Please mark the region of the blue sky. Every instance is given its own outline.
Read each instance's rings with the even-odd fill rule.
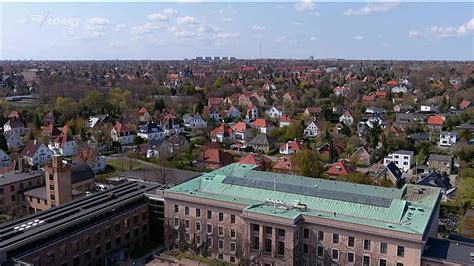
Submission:
[[[312,55],[316,58],[374,59],[437,59],[474,60],[474,3],[443,3],[367,2],[333,3],[295,2],[277,3],[161,3],[1,3],[2,17],[0,59],[180,59],[198,56],[234,56],[240,58],[259,58],[259,44],[262,43],[262,58],[307,58]]]

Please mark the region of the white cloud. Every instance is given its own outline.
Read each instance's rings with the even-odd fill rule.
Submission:
[[[165,9],[161,12],[151,14],[146,17],[147,19],[152,20],[165,21],[169,21],[170,17],[175,14],[177,14],[177,11],[171,8],[167,8],[169,9]]]
[[[316,4],[310,0],[301,0],[303,1],[294,4],[294,8],[299,12],[307,12],[310,14],[315,15],[319,15],[319,14],[316,9]]]
[[[115,31],[121,31],[123,30],[128,26],[124,23],[120,23],[119,25],[118,23],[115,27]]]
[[[474,18],[471,18],[470,20],[463,24],[457,27],[435,26],[430,28],[422,31],[418,30],[412,30],[408,32],[409,37],[417,37],[432,36],[441,38],[448,37],[457,37],[466,35],[474,33]]]
[[[87,20],[86,23],[90,25],[101,26],[110,25],[110,20],[109,20],[105,18],[98,17],[94,17]]]
[[[194,33],[189,31],[177,31],[173,33],[176,37],[183,38],[194,38],[198,36]]]
[[[281,44],[294,45],[298,43],[299,43],[299,41],[295,39],[289,39],[288,37],[284,36],[280,36],[275,39],[275,42]]]
[[[265,27],[260,25],[253,25],[252,28],[252,30],[257,31],[264,31],[265,29]]]
[[[364,38],[364,36],[359,35],[355,37],[355,40],[363,40]]]
[[[213,44],[216,45],[220,45],[225,43],[232,39],[235,39],[239,37],[241,33],[237,32],[232,33],[222,32],[218,32],[220,33],[216,33],[210,37],[213,41]]]
[[[233,20],[233,18],[231,17],[224,17],[222,20],[222,22],[226,23],[234,21]]]
[[[163,28],[158,23],[152,22],[148,22],[143,25],[135,26],[131,28],[132,35],[133,34],[145,34],[150,33],[154,31]]]
[[[177,18],[177,24],[180,25],[193,25],[198,24],[198,20],[194,17],[190,16],[182,16]]]
[[[217,27],[206,25],[202,25],[197,28],[197,31],[200,33],[212,33],[218,32],[221,30]]]
[[[381,46],[385,47],[389,47],[392,45],[389,43],[385,42],[381,44],[383,45]]]
[[[297,21],[293,23],[294,25],[300,27],[298,26],[303,26],[304,24],[300,22]]]
[[[318,39],[317,38],[316,36],[312,36],[311,38],[310,36],[310,41],[314,41]]]
[[[344,12],[345,15],[369,15],[375,13],[387,12],[399,6],[399,2],[397,1],[381,1],[377,2],[370,2],[365,4],[364,6],[357,10],[349,9]]]

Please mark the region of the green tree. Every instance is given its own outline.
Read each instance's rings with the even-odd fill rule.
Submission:
[[[136,137],[135,137],[134,141],[134,145],[138,146],[144,143],[145,142],[143,138],[139,136],[138,136]]]
[[[85,105],[89,110],[93,111],[97,111],[101,109],[101,108],[104,104],[103,93],[98,90],[91,90],[86,93],[82,101],[83,105]]]
[[[292,155],[291,161],[294,166],[294,168],[299,174],[303,176],[314,177],[322,177],[324,170],[324,168],[320,161],[319,156],[315,151],[307,149],[303,149],[303,150]]]
[[[0,149],[6,152],[8,151],[8,148],[7,141],[4,135],[2,134],[0,134]]]
[[[108,103],[114,107],[118,107],[123,110],[127,108],[130,104],[132,98],[131,96],[131,92],[128,90],[123,90],[119,88],[113,88],[115,89],[110,89],[108,95],[108,100],[107,98]]]
[[[219,89],[220,88],[221,88],[223,84],[223,80],[221,78],[217,78],[215,82],[214,83],[214,87]]]
[[[156,101],[155,102],[155,111],[159,111],[161,113],[165,108],[165,104],[162,98],[161,98]]]
[[[467,203],[471,207],[474,202],[474,188],[473,190],[474,184],[474,177],[470,177],[466,178],[462,178],[460,182],[459,183],[457,193],[457,201],[460,203]]]
[[[347,176],[341,176],[340,179],[341,181],[345,181],[353,183],[362,184],[371,184],[374,182],[368,176],[361,173],[354,173]]]
[[[41,123],[38,113],[35,113],[34,120],[33,122],[37,130],[38,128],[38,131],[41,127]]]

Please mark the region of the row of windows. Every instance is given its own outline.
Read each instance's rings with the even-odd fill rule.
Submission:
[[[354,253],[348,251],[347,255],[346,262],[352,264],[356,263],[356,258]],[[330,255],[332,260],[337,261],[338,261],[340,257],[339,250],[335,249],[332,249]],[[371,257],[368,255],[364,255],[362,259],[362,265],[364,266],[368,266],[372,265],[371,262]],[[323,258],[324,256],[324,248],[318,245],[317,250],[317,257],[319,258]],[[379,260],[379,266],[386,266],[387,264],[387,260],[382,258],[380,259]],[[404,264],[400,262],[396,262],[396,266],[404,266]]]
[[[218,220],[221,222],[223,222],[225,217],[225,214],[221,212],[219,212],[218,215]],[[207,210],[206,215],[207,219],[212,219],[213,217],[213,213],[211,210]],[[201,209],[197,208],[195,210],[195,217],[200,218],[201,216]],[[184,208],[184,213],[186,216],[190,215],[190,208],[186,206]],[[230,215],[230,222],[235,225],[236,219],[235,215]],[[179,213],[179,205],[174,205],[174,213]]]
[[[372,241],[367,239],[364,239],[363,244],[363,249],[368,251],[372,250]],[[382,254],[387,254],[388,247],[388,243],[381,242],[380,244],[380,248],[379,252]],[[339,234],[332,233],[332,243],[335,244],[340,244],[340,239]],[[351,236],[349,236],[347,242],[347,246],[352,248],[355,247],[355,238]],[[405,249],[403,246],[397,246],[397,256],[400,257],[404,257]],[[325,235],[323,231],[318,231],[317,240],[321,241],[325,241],[324,240]],[[303,238],[308,239],[309,239],[310,230],[308,228],[304,228],[303,233]]]

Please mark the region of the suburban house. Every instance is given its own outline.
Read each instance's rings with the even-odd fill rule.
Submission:
[[[474,102],[469,100],[462,100],[460,104],[459,103],[459,108],[460,110],[464,110],[470,108],[470,107],[474,107]]]
[[[132,145],[134,142],[135,137],[135,133],[131,130],[125,125],[121,123],[117,123],[111,130],[111,137],[113,141],[120,142],[121,145]]]
[[[57,128],[55,124],[50,123],[45,127],[43,127],[42,132],[42,136],[50,138],[54,138],[60,135],[61,133],[61,131]]]
[[[160,156],[167,159],[172,157],[180,153],[188,151],[189,146],[189,142],[185,135],[180,134],[176,134],[163,141],[160,148],[159,147]]]
[[[441,131],[440,134],[439,146],[451,147],[455,145],[457,141],[458,137],[457,133],[456,132],[446,131]]]
[[[97,116],[93,116],[89,117],[89,119],[87,123],[87,125],[90,129],[94,129],[102,127],[109,121],[110,117],[107,115],[95,115]]]
[[[147,123],[141,127],[140,128],[137,133],[137,136],[139,136],[147,140],[154,138],[160,139],[164,139],[165,136],[162,128],[152,121]]]
[[[3,133],[5,138],[7,142],[7,145],[10,150],[13,149],[17,149],[22,146],[23,146],[23,139],[19,134],[14,131],[8,131],[4,133]]]
[[[421,105],[420,107],[420,111],[423,112],[429,112],[434,113],[438,112],[439,108],[437,105]]]
[[[398,104],[393,107],[393,111],[397,113],[406,113],[413,112],[415,111],[414,107],[413,107],[410,105],[400,104]]]
[[[414,157],[414,153],[413,151],[403,150],[399,150],[390,154],[384,158],[384,165],[387,166],[390,162],[394,162],[396,166],[402,170],[403,172],[407,172],[411,167],[413,165]]]
[[[221,125],[215,128],[210,132],[210,136],[213,142],[224,142],[224,141],[232,139],[233,134],[232,129],[225,124],[221,124]]]
[[[282,154],[286,155],[290,155],[297,152],[302,150],[303,148],[303,146],[301,142],[295,139],[296,140],[286,142],[281,144],[279,149],[279,153]]]
[[[443,126],[445,121],[445,117],[443,116],[435,115],[431,115],[433,116],[429,116],[427,121],[428,127],[432,130],[436,131],[440,131],[441,130]]]
[[[339,97],[340,96],[345,97],[349,94],[351,90],[350,87],[344,86],[337,86],[337,87],[333,89],[334,94]]]
[[[317,137],[321,132],[317,122],[315,121],[311,121],[304,130],[303,135],[306,137]]]
[[[281,107],[273,106],[268,110],[267,110],[266,114],[271,118],[277,120],[275,119],[279,119],[283,115],[283,111]]]
[[[43,118],[43,122],[45,125],[50,124],[56,125],[58,122],[59,114],[56,110],[52,109],[46,113]]]
[[[250,140],[248,144],[252,147],[254,152],[266,153],[269,152],[272,145],[272,143],[269,137],[264,133],[258,133],[256,137],[251,140]]]
[[[141,107],[138,112],[138,118],[140,122],[145,123],[150,121],[151,120],[151,116],[147,109],[145,107]]]
[[[60,154],[65,157],[74,156],[77,152],[77,146],[76,142],[72,137],[67,134],[63,133],[61,133],[61,134],[48,144],[48,148],[53,151],[58,151],[54,154]]]
[[[204,151],[203,151],[201,160],[200,160],[202,164],[202,167],[209,169],[217,169],[232,163],[234,162],[234,156],[231,154],[227,152],[220,149],[215,148],[211,148]]]
[[[226,112],[228,117],[233,118],[233,119],[236,118],[240,118],[241,114],[241,113],[235,106],[231,106]]]
[[[8,154],[4,151],[0,149],[0,168],[4,168],[10,166],[10,158]]]
[[[106,170],[106,160],[105,156],[99,155],[97,150],[96,149],[86,148],[87,149],[80,150],[77,155],[75,160],[78,161],[87,163],[94,172],[95,173],[97,173],[102,172]]]
[[[274,165],[273,165],[272,169],[274,172],[286,174],[296,174],[297,172],[297,170],[293,164],[291,160],[291,155],[285,155],[278,159]]]
[[[280,127],[290,126],[291,122],[292,124],[292,120],[291,117],[288,115],[284,115],[279,118],[279,127],[282,128]]]
[[[437,172],[432,172],[420,178],[416,183],[418,185],[428,186],[440,188],[443,196],[443,200],[447,200],[448,199],[452,196],[455,189],[450,182],[450,180],[448,176],[441,174]]]
[[[258,118],[259,114],[258,106],[257,108],[255,105],[252,105],[248,106],[246,114],[246,119],[250,120],[254,120]]]
[[[347,110],[344,114],[340,116],[339,121],[343,123],[348,126],[353,125],[354,121],[354,119],[349,110]]]
[[[396,166],[394,162],[390,162],[387,166],[385,166],[386,171],[384,173],[384,178],[390,181],[391,181],[392,184],[397,187],[401,187],[402,183],[404,182],[401,170]]]
[[[268,120],[264,118],[257,118],[254,124],[255,128],[257,128],[260,133],[268,134],[269,133],[275,128],[271,122],[271,121]]]
[[[356,172],[356,168],[349,163],[348,161],[343,159],[339,161],[328,169],[326,172],[327,175],[335,177],[343,175],[347,175],[347,176]]]
[[[232,126],[233,136],[234,139],[237,140],[245,141],[249,140],[252,134],[252,128],[245,122],[241,121]]]
[[[182,125],[178,120],[175,115],[169,114],[165,115],[160,122],[160,126],[164,131],[165,136],[170,136],[179,133],[183,133],[184,129]]]
[[[394,93],[404,93],[404,94],[408,92],[408,88],[407,87],[402,85],[397,85],[399,86],[394,86],[396,87],[391,88],[391,92]]]
[[[249,153],[249,154],[241,158],[238,162],[238,163],[243,164],[255,165],[256,167],[255,169],[263,171],[267,171],[271,169],[272,161],[264,155],[260,154]]]
[[[154,139],[150,139],[146,145],[146,157],[149,158],[157,158],[160,156],[159,151],[160,147],[164,141],[163,139],[152,138]]]
[[[351,161],[357,162],[355,163],[358,165],[368,166],[372,163],[370,163],[371,159],[371,155],[364,146],[360,146],[351,156]]]
[[[209,119],[212,120],[216,121],[220,120],[219,106],[215,105],[209,105],[204,109],[207,111]]]
[[[407,136],[407,138],[412,140],[416,143],[430,142],[431,140],[431,138],[429,134],[424,132],[419,132],[421,133],[414,133]]]
[[[25,162],[29,164],[31,166],[38,166],[42,165],[51,161],[52,155],[52,151],[44,144],[37,140],[30,140],[20,154],[20,158],[24,158]]]
[[[16,133],[21,136],[23,136],[25,133],[25,127],[23,123],[23,122],[18,119],[10,119],[4,124],[3,128],[4,132],[9,132],[11,131]]]
[[[306,116],[317,116],[321,113],[322,109],[322,108],[318,106],[319,107],[310,107],[306,108],[304,112],[302,113]]]
[[[431,154],[430,154],[428,159],[427,164],[429,168],[430,169],[440,173],[444,173],[451,174],[452,169],[453,165],[453,156],[451,155]]]
[[[203,119],[201,115],[198,114],[194,115],[186,114],[183,116],[183,120],[185,127],[186,127],[194,129],[198,129],[207,128],[207,122]]]

